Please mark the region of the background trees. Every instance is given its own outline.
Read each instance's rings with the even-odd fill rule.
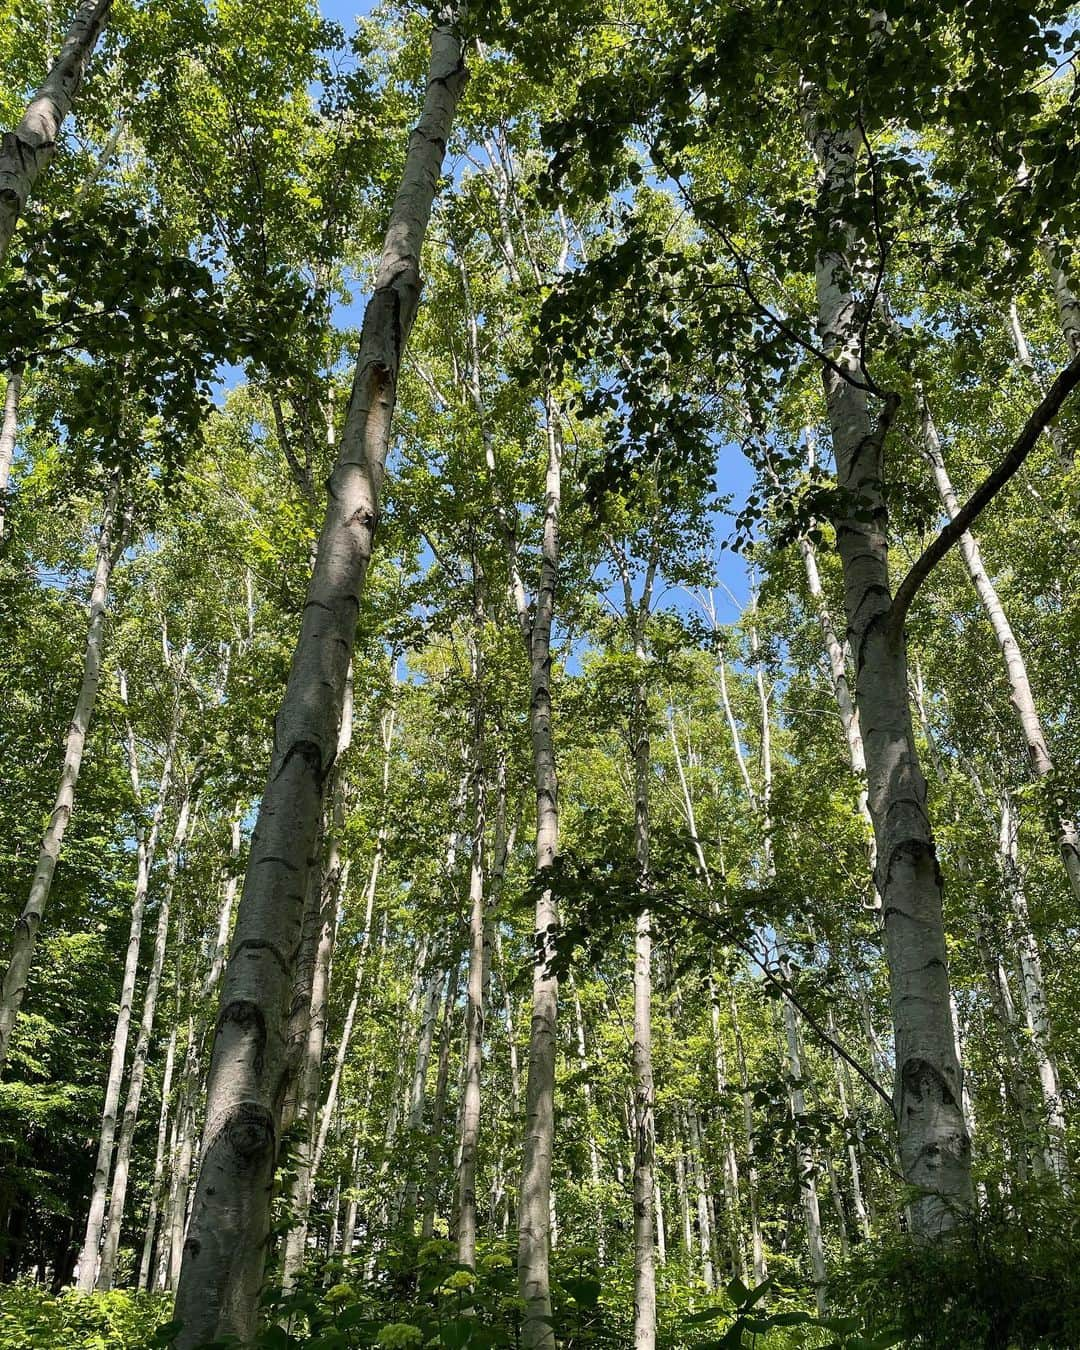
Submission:
[[[274,1344],[889,1344],[1071,1344],[1075,1149],[1076,651],[1076,322],[1073,17],[1055,4],[836,12],[820,5],[488,7],[351,16],[243,3],[122,7],[98,39],[61,140],[17,193],[2,267],[4,707],[0,711],[0,902],[15,933],[4,985],[0,1316],[11,1344],[107,1336],[193,1345],[228,1332]],[[3,124],[16,128],[73,19],[44,4],[0,33]]]

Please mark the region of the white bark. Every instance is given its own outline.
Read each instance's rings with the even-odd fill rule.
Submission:
[[[10,474],[17,437],[19,403],[23,377],[23,366],[18,364],[9,368],[6,382],[3,413],[0,423],[0,541],[3,540]]]
[[[466,1042],[461,1116],[457,1230],[458,1262],[463,1265],[475,1267],[477,1231],[476,1179],[481,1122],[481,1088],[485,1011],[486,973],[490,963],[490,926],[485,894],[485,856],[486,798],[483,780],[483,736],[482,711],[478,711],[475,746],[474,783],[475,805],[472,836],[469,897],[470,915],[466,1018]],[[474,662],[474,679],[478,671]]]
[[[433,1235],[437,1204],[440,1147],[448,1087],[453,1024],[460,976],[460,958],[455,954],[447,979],[440,1037],[435,1091],[433,1100],[432,1123],[425,1169],[424,1196],[424,1209],[421,1231],[422,1239],[428,1241]]]
[[[161,1101],[151,1189],[143,1246],[138,1275],[137,1287],[141,1290],[149,1289],[153,1254],[165,1168],[165,1151],[168,1137],[169,1105],[175,1061],[177,1029],[174,1023],[168,1041],[161,1090]]]
[[[105,1091],[103,1111],[85,1235],[79,1258],[78,1288],[84,1292],[93,1291],[96,1280],[100,1246],[104,1223],[120,1095],[123,1080],[141,943],[141,935],[150,878],[154,865],[158,836],[170,786],[179,714],[177,704],[159,779],[157,799],[149,827],[145,834],[141,821],[137,826],[137,876],[131,911],[131,919]],[[138,762],[134,736],[130,723],[127,728],[128,758],[132,789],[137,803],[140,792]],[[122,702],[127,703],[125,678],[120,672],[120,694]]]
[[[74,15],[59,55],[43,83],[33,96],[16,128],[0,135],[0,263],[5,258],[18,220],[38,177],[53,157],[62,125],[71,109],[89,59],[104,27],[111,7],[111,0],[84,0]]]
[[[101,1253],[97,1282],[98,1290],[109,1290],[113,1284],[127,1190],[131,1151],[139,1112],[143,1084],[155,1022],[157,1003],[168,940],[171,907],[180,854],[188,834],[192,810],[192,793],[190,789],[185,795],[179,810],[173,839],[168,851],[166,880],[159,907],[151,965],[144,994],[143,1009],[129,1077],[129,1083],[114,1164],[106,1231]]]
[[[26,991],[37,935],[45,911],[66,828],[70,820],[89,727],[100,681],[108,588],[116,550],[113,534],[116,518],[118,490],[114,484],[106,501],[97,547],[94,577],[90,597],[89,622],[80,688],[66,738],[63,766],[49,823],[44,833],[37,865],[26,904],[14,927],[10,959],[0,989],[0,1073],[7,1061],[12,1033]]]
[[[702,1277],[705,1288],[708,1292],[713,1292],[716,1286],[712,1254],[712,1233],[709,1209],[707,1180],[701,1148],[701,1141],[698,1117],[695,1109],[691,1108],[687,1110],[687,1122],[689,1133],[689,1150],[696,1200],[699,1251],[702,1269]]]
[[[1012,913],[1012,932],[1019,954],[1027,1020],[1043,1099],[1047,1145],[1045,1156],[1048,1169],[1063,1184],[1067,1182],[1068,1170],[1065,1149],[1065,1121],[1057,1069],[1051,1046],[1051,1032],[1041,958],[1033,932],[1017,860],[1018,822],[1008,794],[1002,794],[999,852],[1006,894]]]
[[[1060,254],[1053,241],[1044,236],[1041,242],[1041,249],[1049,270],[1061,328],[1071,355],[1080,354],[1080,303],[1060,262]]]
[[[465,73],[456,12],[441,11],[433,25],[428,81],[420,123],[411,137],[373,291],[366,308],[356,371],[338,459],[328,483],[329,500],[292,669],[276,727],[274,756],[259,813],[228,966],[210,1072],[202,1157],[176,1305],[180,1350],[229,1334],[249,1340],[254,1330],[270,1217],[269,1198],[277,1152],[279,1095],[285,1056],[284,1031],[309,869],[320,822],[325,786],[335,756],[347,672],[355,638],[357,607],[366,576],[377,523],[401,359],[420,301],[420,254]]]
[[[835,524],[844,580],[846,614],[856,673],[855,697],[864,737],[870,804],[878,850],[878,889],[882,902],[896,1050],[895,1107],[902,1174],[917,1193],[911,1207],[914,1232],[929,1237],[954,1226],[957,1211],[972,1203],[971,1144],[962,1110],[962,1071],[956,1056],[949,1011],[949,985],[940,875],[926,803],[926,787],[914,742],[908,698],[906,641],[902,625],[891,624],[892,593],[889,575],[883,427],[875,429],[869,413],[861,357],[861,323],[847,262],[839,250],[824,248],[815,260],[819,336],[832,363],[823,372],[842,507]],[[844,204],[854,189],[856,135],[824,131],[810,116],[807,129],[820,176],[823,213],[832,232],[845,230]]]
[[[331,958],[337,932],[337,919],[346,891],[350,864],[341,858],[341,838],[346,819],[345,786],[340,769],[352,742],[353,707],[352,670],[347,676],[337,751],[332,818],[326,842],[326,863],[319,881],[320,898],[315,952],[310,988],[307,992],[307,1018],[298,1083],[298,1106],[303,1125],[290,1198],[294,1220],[286,1239],[283,1266],[283,1287],[290,1289],[302,1265],[307,1247],[308,1223],[315,1178],[313,1165],[315,1136],[329,1003]]]
[[[519,1191],[518,1291],[523,1303],[522,1350],[555,1350],[549,1275],[549,1244],[551,1177],[554,1136],[554,1106],[558,981],[551,967],[559,918],[557,904],[551,889],[539,889],[535,912],[532,1010],[526,1095],[522,1180]],[[530,725],[536,784],[536,868],[541,876],[554,865],[558,843],[558,791],[551,718],[551,631],[558,569],[562,447],[552,398],[546,398],[548,446],[541,571],[534,616],[525,636],[530,666]]]

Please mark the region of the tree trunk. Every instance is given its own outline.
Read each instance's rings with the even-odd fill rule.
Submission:
[[[114,484],[107,497],[97,546],[94,578],[90,598],[89,622],[80,689],[66,739],[63,766],[50,820],[43,837],[29,896],[13,931],[11,957],[0,990],[0,1073],[6,1064],[14,1025],[25,994],[37,936],[47,902],[64,835],[71,816],[88,730],[101,674],[106,607],[111,572],[118,552],[113,536],[119,488]]]
[[[288,1290],[301,1267],[307,1245],[308,1221],[315,1179],[312,1166],[328,1012],[331,960],[336,934],[338,913],[344,901],[350,865],[341,858],[341,839],[346,820],[345,785],[342,775],[343,761],[351,746],[353,717],[353,685],[351,668],[347,676],[336,758],[333,809],[327,837],[325,866],[319,878],[319,901],[314,959],[307,997],[307,1017],[297,1095],[303,1127],[289,1201],[294,1220],[286,1239],[283,1263],[283,1285]]]
[[[17,437],[19,403],[23,376],[22,363],[9,367],[6,384],[3,414],[0,424],[0,542],[3,538],[5,523],[10,474]]]
[[[111,7],[111,0],[86,0],[76,12],[66,35],[60,54],[43,83],[33,96],[16,128],[0,136],[0,264],[6,257],[17,222],[38,177],[53,157],[62,125],[71,109],[89,59],[104,27]]]
[[[142,1254],[139,1267],[137,1288],[144,1291],[150,1287],[151,1270],[165,1168],[165,1152],[168,1136],[169,1104],[175,1061],[177,1029],[174,1023],[170,1033],[162,1079],[160,1113],[150,1196]]]
[[[538,886],[534,935],[535,941],[522,1177],[518,1209],[518,1286],[523,1305],[522,1350],[555,1350],[549,1275],[549,1243],[551,1176],[553,1150],[558,981],[551,964],[555,954],[555,936],[559,920],[557,903],[551,888]],[[548,448],[541,572],[535,611],[527,639],[530,668],[530,724],[536,784],[536,868],[540,878],[554,866],[558,842],[558,791],[551,718],[551,632],[558,568],[561,489],[561,445],[553,399],[546,398]]]
[[[815,267],[821,342],[832,363],[823,372],[842,507],[835,523],[844,579],[845,605],[856,674],[855,694],[867,760],[869,799],[878,851],[877,888],[882,901],[895,1037],[895,1104],[901,1168],[905,1181],[919,1192],[910,1207],[915,1234],[930,1237],[950,1228],[972,1200],[971,1145],[962,1109],[962,1073],[952,1035],[940,874],[926,803],[926,788],[914,742],[908,698],[906,640],[902,624],[891,623],[892,596],[889,572],[883,440],[888,426],[871,424],[863,378],[860,313],[843,254],[826,246],[819,251]],[[810,139],[821,177],[821,204],[830,234],[847,233],[843,206],[854,190],[855,136],[824,131],[810,120]]]
[[[634,1350],[656,1350],[656,1303],[654,1177],[655,1153],[655,1097],[652,1056],[652,934],[650,911],[642,908],[635,925],[633,992],[634,1002],[632,1064],[634,1087],[634,1152],[633,1197],[634,1231]],[[649,585],[642,610],[637,611],[635,654],[640,673],[633,718],[634,796],[634,844],[637,881],[643,896],[650,886],[650,815],[649,782],[651,758],[643,628]]]
[[[1080,303],[1061,264],[1060,253],[1054,241],[1044,236],[1040,246],[1048,267],[1058,312],[1061,329],[1071,355],[1080,354]]]
[[[424,1210],[421,1231],[423,1241],[430,1240],[433,1235],[438,1199],[438,1184],[440,1145],[446,1105],[452,1042],[453,1017],[460,977],[460,956],[454,955],[447,978],[440,1039],[435,1092],[433,1102],[432,1123],[425,1169]]]
[[[141,823],[137,826],[137,877],[132,906],[128,941],[106,1085],[103,1112],[85,1236],[79,1257],[78,1289],[91,1292],[95,1285],[119,1106],[138,968],[142,929],[151,873],[154,865],[158,836],[170,786],[173,758],[178,731],[179,707],[177,703],[159,780],[157,802],[145,837]],[[140,790],[136,746],[130,723],[127,728],[128,757],[132,789],[137,803]],[[126,704],[126,686],[122,671],[120,677],[120,699]]]
[[[253,1334],[270,1217],[270,1192],[277,1151],[286,1015],[309,870],[323,807],[323,795],[336,751],[347,674],[356,632],[356,616],[376,529],[401,357],[419,305],[421,251],[456,106],[466,76],[455,15],[443,11],[432,28],[429,75],[420,124],[411,138],[373,292],[365,312],[359,355],[339,456],[329,481],[329,501],[289,681],[277,723],[275,751],[258,818],[223,993],[209,1080],[204,1146],[176,1304],[180,1350],[229,1334],[248,1340]]]
[[[1047,1141],[1046,1159],[1049,1170],[1064,1184],[1068,1174],[1065,1147],[1065,1122],[1057,1070],[1051,1047],[1051,1033],[1040,953],[1031,928],[1030,917],[1017,862],[1017,822],[1008,794],[1002,794],[999,852],[1006,894],[1011,908],[1013,933],[1020,960],[1028,1024],[1045,1109]]]
[[[107,1290],[112,1287],[126,1199],[131,1150],[137,1123],[144,1077],[153,1033],[157,1002],[168,939],[171,906],[180,853],[186,841],[192,809],[193,788],[188,790],[181,804],[172,843],[168,851],[166,881],[159,909],[153,953],[144,996],[143,1010],[130,1073],[128,1089],[114,1165],[106,1232],[101,1254],[97,1282],[98,1290]]]
[[[698,1242],[705,1290],[711,1293],[715,1290],[715,1277],[712,1253],[713,1245],[709,1208],[707,1180],[701,1144],[701,1138],[698,1117],[695,1109],[691,1108],[686,1112],[689,1135],[689,1149],[696,1200],[698,1231]]]
[[[978,543],[969,531],[960,536],[960,547],[967,571],[992,627],[1003,657],[1010,695],[1028,751],[1031,768],[1038,779],[1051,779],[1055,772],[1043,727],[1038,713],[1025,662],[994,585],[984,565]],[[939,495],[951,520],[961,508],[946,468],[939,437],[924,396],[919,393],[919,408],[924,450],[931,467]],[[1074,821],[1062,810],[1058,822],[1058,844],[1075,901],[1080,902],[1080,842]]]
[[[490,926],[485,894],[485,862],[486,798],[483,777],[483,707],[478,694],[474,746],[474,784],[475,804],[470,867],[470,933],[466,1015],[466,1044],[461,1117],[457,1231],[458,1263],[475,1267],[477,1231],[476,1178],[481,1120],[481,1082],[484,1032],[486,972],[490,964]],[[478,657],[474,657],[474,678],[479,678]],[[475,642],[481,640],[478,626]]]

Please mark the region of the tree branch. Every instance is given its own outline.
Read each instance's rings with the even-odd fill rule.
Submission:
[[[1068,397],[1080,382],[1080,354],[1063,369],[1039,404],[1031,414],[1009,451],[999,464],[983,481],[956,515],[941,530],[937,536],[913,564],[897,590],[890,613],[889,622],[894,631],[902,625],[916,593],[933,569],[974,522],[979,515],[1018,471],[1037,443],[1040,436],[1054,419]]]

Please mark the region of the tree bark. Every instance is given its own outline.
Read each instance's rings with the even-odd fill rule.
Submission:
[[[466,1015],[466,1044],[461,1118],[457,1232],[458,1263],[475,1267],[477,1231],[476,1178],[481,1120],[481,1088],[485,1011],[486,973],[490,965],[490,922],[485,893],[485,857],[486,797],[483,777],[484,736],[482,694],[478,694],[475,715],[474,748],[474,814],[470,866],[470,928]],[[474,652],[473,678],[479,681],[479,655]],[[479,623],[473,643],[480,643]]]
[[[166,880],[159,908],[151,965],[144,994],[143,1009],[129,1079],[128,1089],[114,1163],[106,1231],[101,1253],[96,1287],[101,1291],[112,1288],[127,1192],[130,1158],[155,1019],[158,996],[168,940],[171,907],[180,854],[187,838],[192,811],[193,788],[189,788],[180,806],[172,843],[168,851]]]
[[[455,953],[446,979],[446,992],[441,1026],[435,1090],[433,1102],[432,1123],[425,1169],[424,1208],[421,1230],[422,1239],[427,1242],[433,1235],[438,1199],[438,1184],[440,1145],[445,1112],[448,1087],[453,1023],[460,976],[460,957]]]
[[[940,871],[926,805],[926,787],[914,742],[908,698],[906,640],[902,626],[891,621],[894,607],[888,565],[887,515],[884,497],[886,416],[874,427],[869,413],[862,361],[860,313],[843,253],[827,244],[818,251],[815,269],[820,340],[831,363],[822,369],[842,504],[835,523],[844,579],[846,615],[856,674],[855,698],[864,737],[871,811],[878,851],[877,888],[882,900],[896,1049],[895,1107],[902,1174],[916,1193],[911,1206],[914,1233],[929,1237],[949,1229],[972,1200],[971,1144],[962,1108],[962,1073],[952,1034]],[[823,225],[831,236],[849,234],[843,208],[854,189],[855,135],[822,130],[810,116],[807,128],[820,176]]]
[[[53,157],[61,127],[71,109],[86,66],[108,18],[112,0],[86,0],[75,13],[58,57],[43,83],[33,96],[16,128],[0,135],[0,263],[6,257],[17,222],[39,176]]]
[[[143,1246],[138,1275],[137,1289],[144,1290],[149,1289],[161,1194],[165,1171],[165,1151],[168,1137],[169,1107],[175,1060],[177,1030],[175,1023],[169,1035],[161,1089],[161,1102],[150,1197]]]
[[[377,523],[401,359],[419,304],[421,250],[465,73],[456,12],[443,10],[433,23],[428,81],[420,123],[412,135],[373,291],[365,312],[358,361],[338,459],[329,481],[329,500],[297,646],[276,729],[275,750],[260,809],[224,985],[209,1081],[203,1152],[176,1303],[180,1350],[229,1334],[249,1340],[254,1330],[270,1218],[269,1197],[277,1151],[286,1015],[306,889],[328,779],[336,751],[346,679],[356,632],[356,617]]]
[[[80,688],[66,740],[63,766],[50,820],[43,837],[29,896],[13,931],[11,955],[0,989],[0,1073],[6,1064],[12,1033],[26,991],[37,935],[48,899],[66,828],[71,816],[87,735],[100,680],[109,579],[118,552],[113,536],[118,500],[118,485],[114,484],[106,500],[97,546],[94,578],[90,597],[89,622]]]
[[[137,877],[131,912],[129,934],[111,1051],[86,1230],[79,1258],[78,1289],[90,1293],[95,1286],[116,1131],[119,1100],[123,1080],[140,951],[142,926],[161,822],[163,818],[171,782],[172,766],[178,729],[179,707],[177,702],[159,779],[157,800],[148,831],[145,836],[141,822],[137,827]],[[137,803],[140,791],[136,745],[132,728],[127,724],[127,742],[131,786]],[[122,671],[120,677],[121,702],[127,703],[126,685]]]
[[[558,981],[552,967],[559,916],[553,891],[540,884],[536,903],[534,937],[535,941],[522,1177],[519,1193],[518,1222],[519,1233],[518,1272],[519,1295],[523,1302],[522,1350],[555,1350],[549,1271],[549,1243],[551,1176],[554,1136],[554,1107]],[[530,725],[536,784],[536,866],[540,878],[554,866],[558,843],[558,791],[551,718],[551,631],[558,571],[562,449],[553,400],[546,397],[548,448],[541,570],[534,617],[525,637],[530,665]]]
[[[6,383],[3,414],[0,424],[0,542],[3,538],[7,511],[7,502],[11,467],[17,438],[19,404],[24,370],[21,363],[9,367]]]

